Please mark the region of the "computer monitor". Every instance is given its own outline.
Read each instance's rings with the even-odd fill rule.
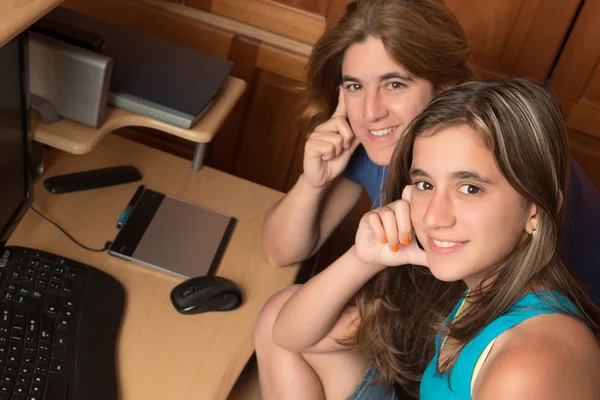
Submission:
[[[31,145],[30,130],[28,70],[28,37],[26,32],[21,34],[0,48],[0,247],[3,246],[32,201],[32,183],[30,171],[30,153]]]

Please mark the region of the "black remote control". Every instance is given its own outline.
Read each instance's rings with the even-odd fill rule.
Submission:
[[[44,185],[51,193],[56,194],[72,192],[104,187],[128,183],[140,180],[142,177],[139,171],[134,166],[119,166],[115,167],[92,170],[56,176],[48,178],[44,181]]]

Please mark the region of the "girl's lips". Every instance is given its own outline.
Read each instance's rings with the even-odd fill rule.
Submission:
[[[440,254],[446,254],[451,253],[463,248],[468,242],[460,242],[440,241],[429,238],[428,241],[428,245],[432,252]]]

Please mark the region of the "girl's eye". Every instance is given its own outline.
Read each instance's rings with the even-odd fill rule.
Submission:
[[[459,190],[461,193],[469,195],[473,195],[477,194],[481,192],[481,189],[476,186],[469,184],[465,184],[460,187]]]
[[[346,90],[351,91],[357,91],[361,89],[363,87],[359,84],[353,83],[345,86]]]
[[[433,190],[433,185],[432,185],[429,183],[424,181],[421,181],[414,183],[414,187],[415,186],[417,190],[422,190],[420,191],[427,190]]]
[[[388,86],[393,89],[399,89],[405,86],[403,83],[396,81],[388,83]]]

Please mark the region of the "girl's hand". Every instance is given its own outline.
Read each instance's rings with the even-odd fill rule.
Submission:
[[[348,123],[343,88],[340,86],[338,105],[334,113],[330,119],[322,124],[316,127],[314,132],[310,134],[309,138],[305,145],[305,149],[303,166],[305,179],[310,185],[316,188],[323,187],[342,173],[346,167],[352,154],[360,142],[353,132]]]
[[[383,269],[388,266],[396,266],[410,264],[428,266],[426,253],[418,247],[413,231],[413,227],[410,215],[410,200],[413,187],[409,185],[403,190],[402,199],[367,213],[361,219],[355,240],[357,257],[364,263],[378,265]]]

